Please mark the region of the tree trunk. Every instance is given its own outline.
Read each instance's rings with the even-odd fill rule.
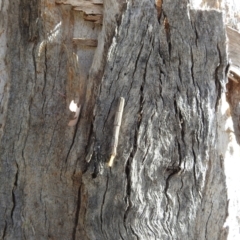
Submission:
[[[126,2],[111,0],[104,0],[102,24],[82,20],[91,18],[102,19],[96,15],[89,14],[71,1],[35,0],[2,1],[1,10],[3,14],[0,20],[4,30],[5,60],[1,62],[4,67],[4,78],[1,82],[1,108],[0,183],[0,239],[88,239],[92,240],[113,239],[226,239],[227,231],[223,226],[227,216],[227,194],[223,164],[223,158],[218,151],[217,118],[218,102],[225,84],[226,58],[226,40],[222,14],[218,11],[199,11],[189,9],[187,0],[175,1],[166,0],[156,2],[147,0]],[[126,99],[118,141],[117,154],[111,168],[106,165],[110,158],[114,133],[114,121],[120,97]],[[70,101],[75,100],[80,108],[80,114],[75,127],[67,126],[72,116],[68,108]],[[101,4],[93,4],[92,11],[101,11]]]

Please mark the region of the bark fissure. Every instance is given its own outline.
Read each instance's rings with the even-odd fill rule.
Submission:
[[[55,123],[54,128],[51,135],[49,146],[47,150],[47,154],[46,155],[48,156],[52,148],[53,144],[54,135],[56,131],[56,129],[60,120],[61,119],[57,119],[56,124]]]
[[[219,100],[221,96],[222,89],[223,89],[221,81],[221,79],[219,79],[219,72],[220,68],[222,68],[223,67],[222,62],[221,52],[218,43],[217,45],[217,50],[219,61],[219,63],[215,71],[215,84],[217,92],[216,100],[215,109],[217,112],[218,103],[219,105]]]
[[[211,201],[211,207],[210,212],[207,219],[205,229],[205,238],[206,240],[209,239],[208,236],[208,226],[209,220],[212,214],[213,207],[213,203]]]
[[[144,87],[146,80],[146,74],[149,60],[151,55],[152,49],[151,49],[147,58],[145,69],[143,77],[143,81],[141,84],[140,88],[139,109],[137,113],[138,120],[137,125],[135,131],[133,146],[129,157],[126,163],[125,172],[127,181],[125,201],[127,205],[127,209],[125,210],[124,217],[124,225],[127,232],[127,230],[126,223],[128,214],[131,209],[131,162],[134,158],[138,148],[138,137],[141,124],[142,120],[143,109],[144,99]],[[141,56],[142,50],[144,44],[142,44],[135,64],[135,68],[133,72],[133,76],[135,75],[136,67],[138,63]],[[131,226],[131,229],[134,235],[138,238],[138,236],[133,232],[133,228]],[[132,81],[129,92],[131,90],[133,81]]]
[[[12,203],[13,205],[11,211],[11,217],[13,224],[14,222],[14,216],[13,218],[14,211],[16,207],[17,202],[16,201],[16,196],[15,192],[17,187],[18,187],[18,180],[19,168],[17,162],[16,165],[16,170],[14,184],[12,190]]]
[[[113,100],[112,100],[110,105],[109,108],[107,115],[106,113],[106,118],[105,118],[102,130],[102,131],[104,135],[104,132],[106,125],[107,122],[111,111],[112,109],[112,107],[115,102],[115,100],[116,92],[115,92]]]
[[[178,63],[178,74],[180,81],[181,85],[183,85],[182,75],[181,70],[181,58],[178,54],[179,65]],[[180,90],[179,92],[181,92]]]
[[[37,71],[37,64],[35,55],[37,51],[37,44],[35,41],[32,48],[32,57],[34,69],[34,74],[35,72],[34,76],[35,84],[36,82],[38,69]]]
[[[44,224],[46,229],[48,229],[47,222],[48,222],[47,213],[46,204],[44,201]],[[49,232],[48,230],[47,232]]]
[[[170,205],[172,202],[171,197],[168,193],[168,192],[170,181],[180,170],[177,166],[177,168],[174,167],[170,170],[171,172],[166,179],[165,187],[164,189],[164,193],[166,197],[167,201],[165,208],[164,215],[165,222],[167,227],[163,226],[167,234],[170,234],[172,238],[172,233],[170,225],[170,221],[169,220],[171,216]]]
[[[45,105],[47,100],[47,96],[45,94],[43,97],[42,110],[41,108],[42,112],[42,115],[45,115],[44,112]]]
[[[130,210],[132,206],[131,201],[131,162],[130,162],[132,158],[133,157],[129,157],[126,163],[125,169],[126,181],[126,191],[124,199],[125,201],[126,206],[127,206],[123,217],[124,227],[127,233],[128,233],[127,222],[127,218]]]
[[[91,161],[93,154],[94,149],[95,137],[93,135],[93,122],[91,122],[91,126],[88,134],[88,138],[87,143],[85,149],[85,154],[86,158],[85,158],[87,163],[89,163]],[[86,169],[85,170],[84,168],[83,173],[85,173]]]
[[[3,231],[2,240],[4,240],[6,236],[7,228],[8,225],[6,219],[5,222]]]
[[[144,44],[143,42],[140,47],[139,52],[136,58],[133,72],[132,77],[133,80],[137,69],[138,64],[142,51]],[[132,83],[129,89],[129,92],[132,88]]]
[[[160,20],[162,12],[162,8],[163,0],[155,0],[155,4],[157,12],[157,17],[159,23],[160,21]]]
[[[144,163],[149,153],[149,152],[151,145],[152,144],[148,144],[147,147],[147,149],[145,155],[143,157],[142,164],[144,167]]]
[[[124,237],[122,235],[120,230],[119,230],[119,235],[122,240],[124,240]],[[122,229],[121,228],[119,225],[119,229]]]
[[[191,22],[191,25],[193,30],[195,34],[195,42],[196,48],[198,46],[198,42],[199,36],[196,25],[193,23],[193,20],[189,21]]]
[[[76,237],[76,233],[78,226],[79,222],[79,218],[81,206],[81,186],[82,186],[80,183],[78,190],[77,204],[75,216],[75,220],[73,230],[72,239],[74,240],[78,239]]]
[[[178,220],[180,215],[181,201],[179,194],[180,190],[180,188],[177,193],[177,198],[178,206],[176,218]]]
[[[138,66],[139,61],[142,51],[144,44],[142,43],[139,50],[138,54],[134,63],[134,69],[132,74],[132,78],[131,78],[132,80],[127,94],[128,98],[126,102],[127,105],[130,95],[130,91],[132,90],[134,81],[136,79],[134,78],[137,68],[137,64]]]
[[[164,13],[164,18],[163,22],[165,30],[166,40],[167,40],[168,48],[169,58],[171,58],[171,52],[172,48],[171,41],[171,34],[169,22],[167,17]]]
[[[44,52],[44,67],[45,65],[44,72],[44,76],[43,74],[44,78],[43,79],[44,81],[41,94],[44,95],[45,90],[47,82],[48,65],[47,52],[47,45],[45,45]],[[45,97],[46,99],[46,96]],[[43,105],[44,107],[44,104]],[[43,113],[43,110],[42,111]]]
[[[191,69],[190,67],[191,71],[191,76],[193,84],[195,87],[196,89],[196,85],[194,77],[194,59],[193,52],[193,48],[191,45],[190,49],[191,57]]]
[[[165,219],[166,227],[168,235],[169,236],[170,234],[172,240],[173,238],[173,234],[171,230],[170,223],[171,225],[170,219],[171,221],[171,211],[167,210],[166,214],[168,214],[168,218]],[[169,206],[169,201],[168,204]]]
[[[175,171],[180,171],[182,162],[182,158],[183,160],[184,158],[182,155],[182,151],[180,150],[185,148],[184,134],[184,121],[185,121],[182,114],[181,115],[181,110],[177,105],[176,96],[174,99],[174,103],[175,115],[178,121],[178,125],[180,130],[180,137],[181,141],[179,141],[178,137],[176,138],[178,153],[178,158],[179,160],[177,166],[174,166],[175,167]],[[174,164],[175,164],[174,162],[173,166]]]
[[[75,140],[77,136],[78,126],[81,116],[81,112],[80,112],[78,120],[76,126],[73,128],[75,128],[74,131],[71,143],[68,149],[68,151],[65,158],[64,162],[67,163],[69,156],[73,148],[75,141]]]
[[[194,150],[194,146],[192,144],[192,151],[194,164],[193,165],[193,174],[194,178],[195,186],[198,187],[197,184],[197,177],[196,172],[197,162],[197,158]]]
[[[106,200],[106,196],[108,192],[109,184],[109,176],[107,173],[106,183],[106,187],[105,192],[104,192],[102,201],[101,206],[100,218],[101,224],[101,229],[102,233],[105,237],[107,240],[108,238],[104,230],[104,205]]]
[[[137,234],[134,230],[132,226],[130,224],[130,228],[133,234],[137,239],[138,240],[140,240],[139,236]]]

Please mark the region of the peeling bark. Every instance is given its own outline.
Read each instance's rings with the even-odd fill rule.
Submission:
[[[189,9],[185,0],[179,2],[167,0],[163,1],[104,1],[102,26],[92,22],[85,23],[83,14],[72,10],[71,6],[55,3],[55,1],[21,0],[8,3],[7,59],[9,94],[6,116],[0,147],[0,236],[4,239],[179,239],[226,239],[226,231],[223,226],[227,216],[227,198],[224,171],[217,148],[217,119],[218,102],[225,82],[226,54],[226,36],[221,13],[217,11],[198,11]],[[111,154],[111,144],[114,128],[114,118],[120,96],[126,100],[120,131],[117,155],[112,168],[108,168],[107,163]],[[67,125],[71,117],[68,107],[71,100],[76,100],[82,108],[75,128]],[[98,46],[75,46],[73,39],[98,39]]]

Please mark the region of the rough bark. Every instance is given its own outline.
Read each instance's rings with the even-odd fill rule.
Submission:
[[[223,228],[227,215],[227,198],[222,158],[217,151],[217,119],[218,102],[224,85],[226,61],[226,37],[221,13],[217,11],[198,11],[189,9],[186,1],[163,1],[160,14],[153,1],[146,0],[129,2],[104,0],[104,15],[102,27],[90,23],[86,25],[78,19],[80,15],[67,5],[55,5],[54,1],[20,0],[10,2],[7,10],[8,22],[7,41],[8,45],[6,62],[8,71],[9,94],[4,122],[0,148],[0,235],[2,239],[184,239],[225,239],[227,233]],[[118,151],[112,168],[108,168],[106,164],[110,156],[114,117],[120,96],[126,100],[120,133]],[[71,40],[94,28],[91,37],[98,38],[98,49],[83,47],[78,50]],[[70,117],[68,105],[72,99],[77,99],[81,112],[77,125],[72,128],[67,126]]]

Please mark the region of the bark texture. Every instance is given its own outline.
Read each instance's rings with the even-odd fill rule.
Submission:
[[[226,37],[221,13],[217,11],[194,11],[187,7],[188,1],[163,1],[160,13],[154,1],[145,0],[128,2],[108,0],[104,1],[104,15],[102,27],[90,23],[81,25],[83,30],[92,29],[91,37],[98,38],[98,49],[87,48],[75,49],[72,39],[82,32],[76,28],[80,16],[67,5],[55,5],[55,1],[20,0],[8,2],[7,63],[10,88],[6,116],[0,148],[0,235],[2,239],[143,239],[225,239],[227,233],[223,228],[227,213],[227,200],[225,178],[222,159],[217,150],[217,123],[216,112],[225,77],[226,57]],[[117,155],[112,168],[108,168],[106,164],[110,157],[115,113],[120,96],[126,100],[123,116]],[[79,120],[74,129],[67,126],[70,116],[67,104],[73,99],[77,99],[81,109]]]

